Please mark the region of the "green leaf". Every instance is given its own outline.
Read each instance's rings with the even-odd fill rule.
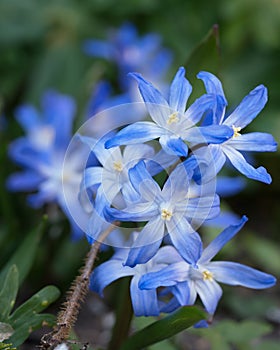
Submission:
[[[33,314],[32,316],[25,320],[27,321],[18,325],[17,323],[17,328],[12,336],[9,338],[8,342],[10,342],[16,347],[20,345],[29,337],[30,333],[37,329],[39,329],[43,327],[44,326],[50,326],[50,327],[54,325],[56,321],[56,317],[54,315],[48,314]]]
[[[53,286],[47,286],[34,295],[14,311],[14,313],[10,316],[9,320],[11,324],[15,329],[21,325],[30,321],[35,314],[40,312],[46,308],[59,297],[60,293],[57,287]]]
[[[134,350],[141,349],[145,347],[156,343],[169,338],[182,331],[190,327],[199,321],[207,318],[206,313],[193,306],[186,306],[181,308],[172,314],[160,320],[155,322],[141,330],[137,332],[129,338],[124,342],[120,349],[123,350]]]
[[[11,344],[0,343],[0,350],[18,350],[15,348],[10,347],[13,345]]]
[[[219,30],[218,25],[214,25],[207,34],[202,40],[194,49],[187,60],[184,66],[186,67],[187,71],[188,77],[191,81],[195,92],[195,96],[191,96],[192,99],[196,98],[198,94],[203,93],[202,86],[201,82],[197,79],[196,80],[196,76],[201,70],[209,71],[214,74],[218,74],[220,69],[220,51],[219,34]]]
[[[14,330],[9,324],[0,322],[0,342],[2,342],[2,341],[7,339],[11,337],[11,336],[14,332]]]
[[[26,237],[22,243],[3,268],[0,273],[0,286],[4,284],[5,277],[8,271],[12,265],[16,265],[18,269],[19,277],[19,286],[22,283],[29,271],[32,266],[35,256],[37,249],[39,243],[45,226],[46,218],[43,218],[42,222],[38,226],[38,227],[30,232]]]
[[[14,347],[23,343],[27,339],[31,332],[43,326],[51,326],[55,324],[56,316],[49,314],[36,314],[49,306],[49,304],[56,300],[60,294],[59,290],[53,286],[47,286],[34,295],[17,309],[9,318],[8,320],[11,325],[15,331],[8,341],[12,343]]]
[[[14,306],[18,289],[18,271],[16,265],[12,265],[9,269],[5,279],[4,282],[2,290],[0,292],[0,319],[5,322],[7,319],[11,311]]]

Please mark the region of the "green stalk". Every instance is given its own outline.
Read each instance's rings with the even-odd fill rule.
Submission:
[[[115,350],[119,349],[122,343],[126,340],[128,335],[133,314],[132,306],[130,296],[130,289],[129,289],[131,278],[123,278],[120,282],[118,293],[116,315],[116,321],[112,333],[111,339],[108,346],[108,350]]]

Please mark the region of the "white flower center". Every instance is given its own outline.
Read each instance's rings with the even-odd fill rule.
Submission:
[[[241,135],[239,132],[241,131],[241,127],[235,127],[233,124],[232,126],[234,133],[233,138],[235,138]]]
[[[206,270],[205,270],[202,272],[203,280],[209,280],[211,283],[213,280],[213,275],[210,271]]]
[[[113,166],[114,170],[116,170],[118,172],[122,172],[123,168],[123,164],[119,161],[115,161],[114,163],[113,161]]]
[[[172,212],[164,208],[161,210],[161,217],[163,220],[170,221],[171,218],[173,214],[172,213]]]
[[[50,126],[43,126],[39,128],[36,128],[36,130],[31,130],[29,134],[31,141],[34,145],[34,146],[44,150],[44,149],[48,149],[52,144],[54,140],[55,136],[55,130]]]
[[[167,122],[168,125],[175,123],[177,123],[179,120],[178,116],[178,112],[175,112],[171,114],[168,119]]]

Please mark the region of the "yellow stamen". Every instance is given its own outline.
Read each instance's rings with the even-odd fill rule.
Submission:
[[[208,280],[212,282],[213,280],[213,275],[210,271],[206,270],[202,272],[203,278],[203,280]]]
[[[172,216],[172,212],[166,209],[162,209],[161,213],[161,217],[163,220],[170,221],[170,220]]]
[[[113,167],[116,171],[121,172],[123,170],[123,166],[121,162],[119,161],[113,163]]]
[[[173,113],[172,113],[169,117],[167,121],[168,126],[169,125],[173,123],[177,123],[179,120],[178,115],[177,117],[178,113],[179,112],[175,112]]]
[[[233,138],[237,137],[241,135],[239,132],[241,131],[241,127],[235,127],[233,124],[232,126],[234,133]]]

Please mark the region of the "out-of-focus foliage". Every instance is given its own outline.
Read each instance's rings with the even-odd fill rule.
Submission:
[[[224,320],[209,329],[197,329],[192,332],[206,338],[210,343],[212,348],[216,350],[231,350],[233,345],[235,349],[241,350],[246,349],[265,349],[271,350],[275,349],[275,345],[277,344],[277,340],[267,342],[267,341],[261,338],[266,335],[267,335],[272,331],[272,327],[268,323],[264,322],[256,321],[247,321],[237,322],[228,320]]]
[[[16,347],[23,343],[34,330],[46,326],[50,326],[54,324],[55,320],[55,316],[50,314],[38,314],[58,298],[60,292],[56,287],[52,286],[45,287],[15,309],[16,299],[20,286],[30,270],[33,263],[42,231],[42,224],[37,229],[31,232],[25,239],[0,272],[0,342],[5,342],[7,347]]]

